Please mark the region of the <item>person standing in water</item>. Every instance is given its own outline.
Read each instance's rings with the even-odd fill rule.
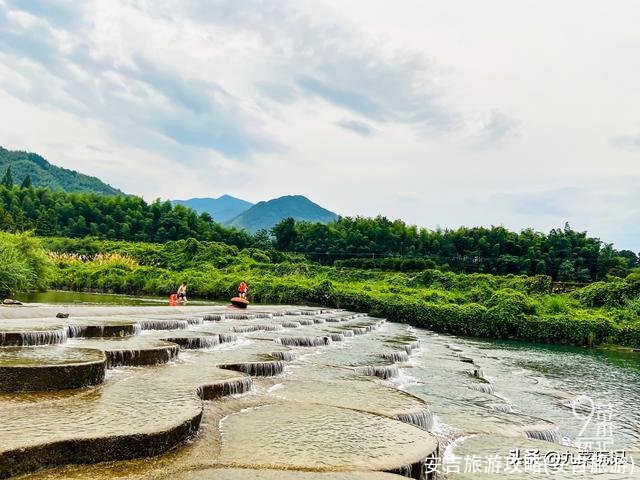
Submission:
[[[246,299],[246,295],[248,290],[248,286],[246,282],[244,281],[242,281],[239,286],[238,289],[239,297],[245,299]]]
[[[178,301],[181,302],[186,303],[187,299],[187,283],[183,282],[178,289],[177,292]]]

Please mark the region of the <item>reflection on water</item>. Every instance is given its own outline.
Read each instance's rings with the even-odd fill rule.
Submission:
[[[70,305],[115,305],[130,306],[157,305],[168,304],[168,298],[148,296],[133,296],[112,294],[81,292],[57,291],[53,291],[26,293],[18,295],[17,299],[25,303],[59,304]],[[219,305],[220,302],[196,299],[190,299],[188,305]]]

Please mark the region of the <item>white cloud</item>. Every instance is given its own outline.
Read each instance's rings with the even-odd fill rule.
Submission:
[[[503,223],[513,228],[548,228],[561,216],[632,247],[630,222],[638,219],[631,193],[609,198],[607,191],[631,191],[624,178],[640,178],[640,164],[633,154],[638,148],[637,132],[640,33],[636,24],[640,7],[632,3],[564,2],[515,2],[503,0],[445,2],[408,0],[400,6],[383,0],[295,2],[167,0],[148,2],[86,0],[29,2],[0,0],[0,109],[12,121],[0,123],[0,145],[36,151],[57,164],[99,176],[128,192],[170,198],[234,194],[254,201],[299,192],[342,214],[386,214],[430,227]],[[592,190],[616,215],[594,214],[583,197]],[[621,226],[613,229],[609,218],[617,218]]]

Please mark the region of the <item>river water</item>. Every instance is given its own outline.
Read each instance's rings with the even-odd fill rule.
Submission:
[[[217,381],[239,377],[223,365],[241,362],[272,365],[275,358],[288,358],[283,371],[270,372],[276,376],[254,377],[252,392],[206,403],[200,434],[187,445],[153,459],[132,460],[92,466],[68,466],[32,474],[30,478],[264,478],[290,478],[315,478],[311,471],[328,478],[390,478],[394,477],[366,471],[387,471],[410,462],[420,450],[428,453],[431,441],[424,429],[439,441],[439,478],[638,478],[629,466],[617,473],[594,474],[578,461],[578,448],[624,452],[628,461],[640,453],[640,357],[636,353],[479,340],[442,335],[396,323],[339,313],[282,316],[283,308],[255,307],[263,318],[205,321],[203,306],[190,314],[137,308],[111,315],[86,317],[86,322],[138,322],[137,335],[120,339],[68,339],[46,354],[54,356],[59,348],[92,348],[109,352],[127,350],[134,352],[161,347],[170,337],[188,339],[226,335],[226,341],[207,342],[204,349],[182,350],[165,365],[114,368],[108,371],[106,383],[97,389],[45,394],[0,394],[0,451],[73,437],[80,430],[83,436],[120,435],[137,428],[143,433],[197,413],[202,403],[192,392],[205,378]],[[140,305],[140,299],[107,298],[105,303]],[[1,319],[7,330],[14,332],[25,319]],[[84,302],[102,304],[102,297],[94,296]],[[221,307],[211,307],[211,312],[229,313]],[[67,321],[81,324],[85,319],[72,317]]]

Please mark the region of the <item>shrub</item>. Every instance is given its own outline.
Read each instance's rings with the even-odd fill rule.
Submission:
[[[40,244],[39,240],[28,233],[12,234],[0,232],[0,294],[11,294],[16,292],[45,289],[48,285],[50,278],[50,262]]]

